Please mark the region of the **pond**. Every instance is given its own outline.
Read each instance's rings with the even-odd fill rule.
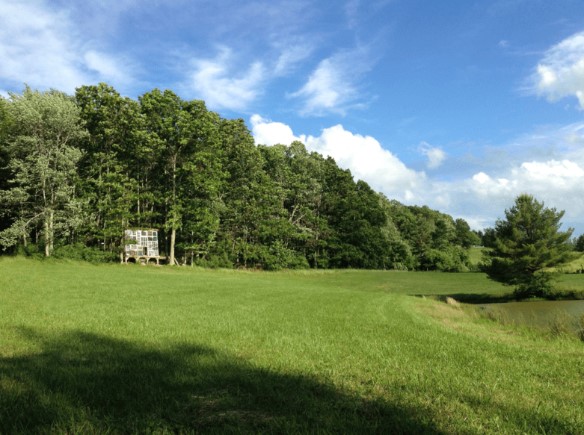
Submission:
[[[579,320],[583,318],[584,314],[584,300],[572,300],[570,301],[540,301],[500,303],[484,304],[480,305],[481,309],[487,310],[488,314],[505,322],[540,327],[547,327],[556,322],[564,322],[575,331],[584,326],[579,324]]]

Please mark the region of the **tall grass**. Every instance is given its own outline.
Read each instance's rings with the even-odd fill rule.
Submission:
[[[0,259],[0,432],[205,432],[444,433],[584,433],[584,379],[584,347],[580,341],[514,333],[476,316],[471,312],[410,294],[501,294],[504,289],[479,274],[458,274],[348,271],[259,273],[53,262]]]

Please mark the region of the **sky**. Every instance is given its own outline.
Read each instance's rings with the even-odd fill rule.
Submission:
[[[409,205],[426,205],[467,221],[475,230],[493,226],[520,193],[532,194],[547,206],[565,211],[562,229],[573,227],[576,235],[584,233],[584,1],[580,0],[217,0],[0,0],[0,96],[21,92],[26,84],[39,91],[53,88],[73,94],[76,87],[106,82],[133,99],[155,88],[172,90],[184,99],[201,99],[224,118],[243,118],[258,144],[303,142],[309,150],[333,157],[337,164],[388,197]]]

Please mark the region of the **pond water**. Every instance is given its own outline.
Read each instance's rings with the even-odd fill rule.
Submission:
[[[480,306],[482,310],[487,310],[489,313],[507,323],[513,323],[541,327],[547,327],[554,322],[559,321],[566,321],[572,328],[576,330],[582,327],[578,322],[584,315],[584,300],[575,300],[573,301],[541,301],[519,302],[484,304]]]

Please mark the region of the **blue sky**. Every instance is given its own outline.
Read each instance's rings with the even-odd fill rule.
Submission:
[[[490,227],[519,193],[531,193],[550,206],[566,211],[564,226],[574,226],[577,234],[584,233],[584,8],[583,0],[347,0],[343,1],[235,0],[109,0],[85,2],[69,0],[0,0],[0,94],[22,91],[24,83],[38,89],[56,88],[71,93],[80,85],[107,82],[123,94],[134,98],[154,88],[171,89],[186,99],[202,99],[225,118],[244,118],[258,143],[270,144],[302,140],[309,149],[331,156],[378,191],[408,204],[424,204],[469,221],[474,228]]]

